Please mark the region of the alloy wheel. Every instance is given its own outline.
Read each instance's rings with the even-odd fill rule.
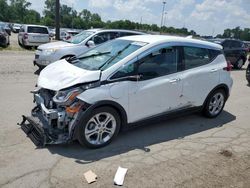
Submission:
[[[223,97],[225,96],[221,93],[216,93],[211,99],[209,103],[209,113],[214,116],[217,116],[215,115],[219,114],[223,107],[225,98]]]
[[[97,114],[96,114],[88,121],[86,126],[85,129],[85,137],[88,142],[94,145],[99,145],[103,144],[107,142],[111,139],[115,132],[117,123],[115,117],[110,113],[106,112],[102,112]]]

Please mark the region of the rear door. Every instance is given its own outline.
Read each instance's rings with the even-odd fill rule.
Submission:
[[[32,26],[28,26],[27,30],[28,36],[28,41],[31,43],[45,43],[49,42],[49,33],[47,28],[46,27]]]
[[[182,100],[185,106],[201,106],[209,93],[214,88],[219,84],[219,77],[218,60],[212,56],[210,50],[203,48],[188,46],[184,46],[182,51],[183,57],[183,67],[184,71],[182,72],[183,88],[183,93]]]

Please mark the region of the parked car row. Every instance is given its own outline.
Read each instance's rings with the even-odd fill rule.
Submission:
[[[61,28],[60,31],[60,40],[69,40],[71,37],[76,35],[83,31],[84,30],[77,29],[73,29]],[[55,39],[55,29],[53,29],[49,28],[49,33],[51,38],[54,39]]]

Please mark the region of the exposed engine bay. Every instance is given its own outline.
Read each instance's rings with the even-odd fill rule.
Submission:
[[[48,89],[40,88],[32,92],[34,96],[34,102],[36,105],[31,112],[31,116],[23,116],[23,120],[20,124],[22,129],[33,142],[37,146],[41,147],[47,144],[56,144],[70,142],[73,138],[73,133],[76,126],[77,120],[79,118],[80,114],[84,112],[89,105],[76,97],[90,86],[88,83],[87,85],[76,87],[72,87],[68,89],[57,91],[50,90]]]

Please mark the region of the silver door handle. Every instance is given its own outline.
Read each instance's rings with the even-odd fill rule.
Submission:
[[[175,78],[177,79],[173,79],[168,82],[172,83],[175,83],[180,81],[182,79],[179,78]]]
[[[211,69],[210,71],[211,73],[216,72],[219,70],[217,69]]]

